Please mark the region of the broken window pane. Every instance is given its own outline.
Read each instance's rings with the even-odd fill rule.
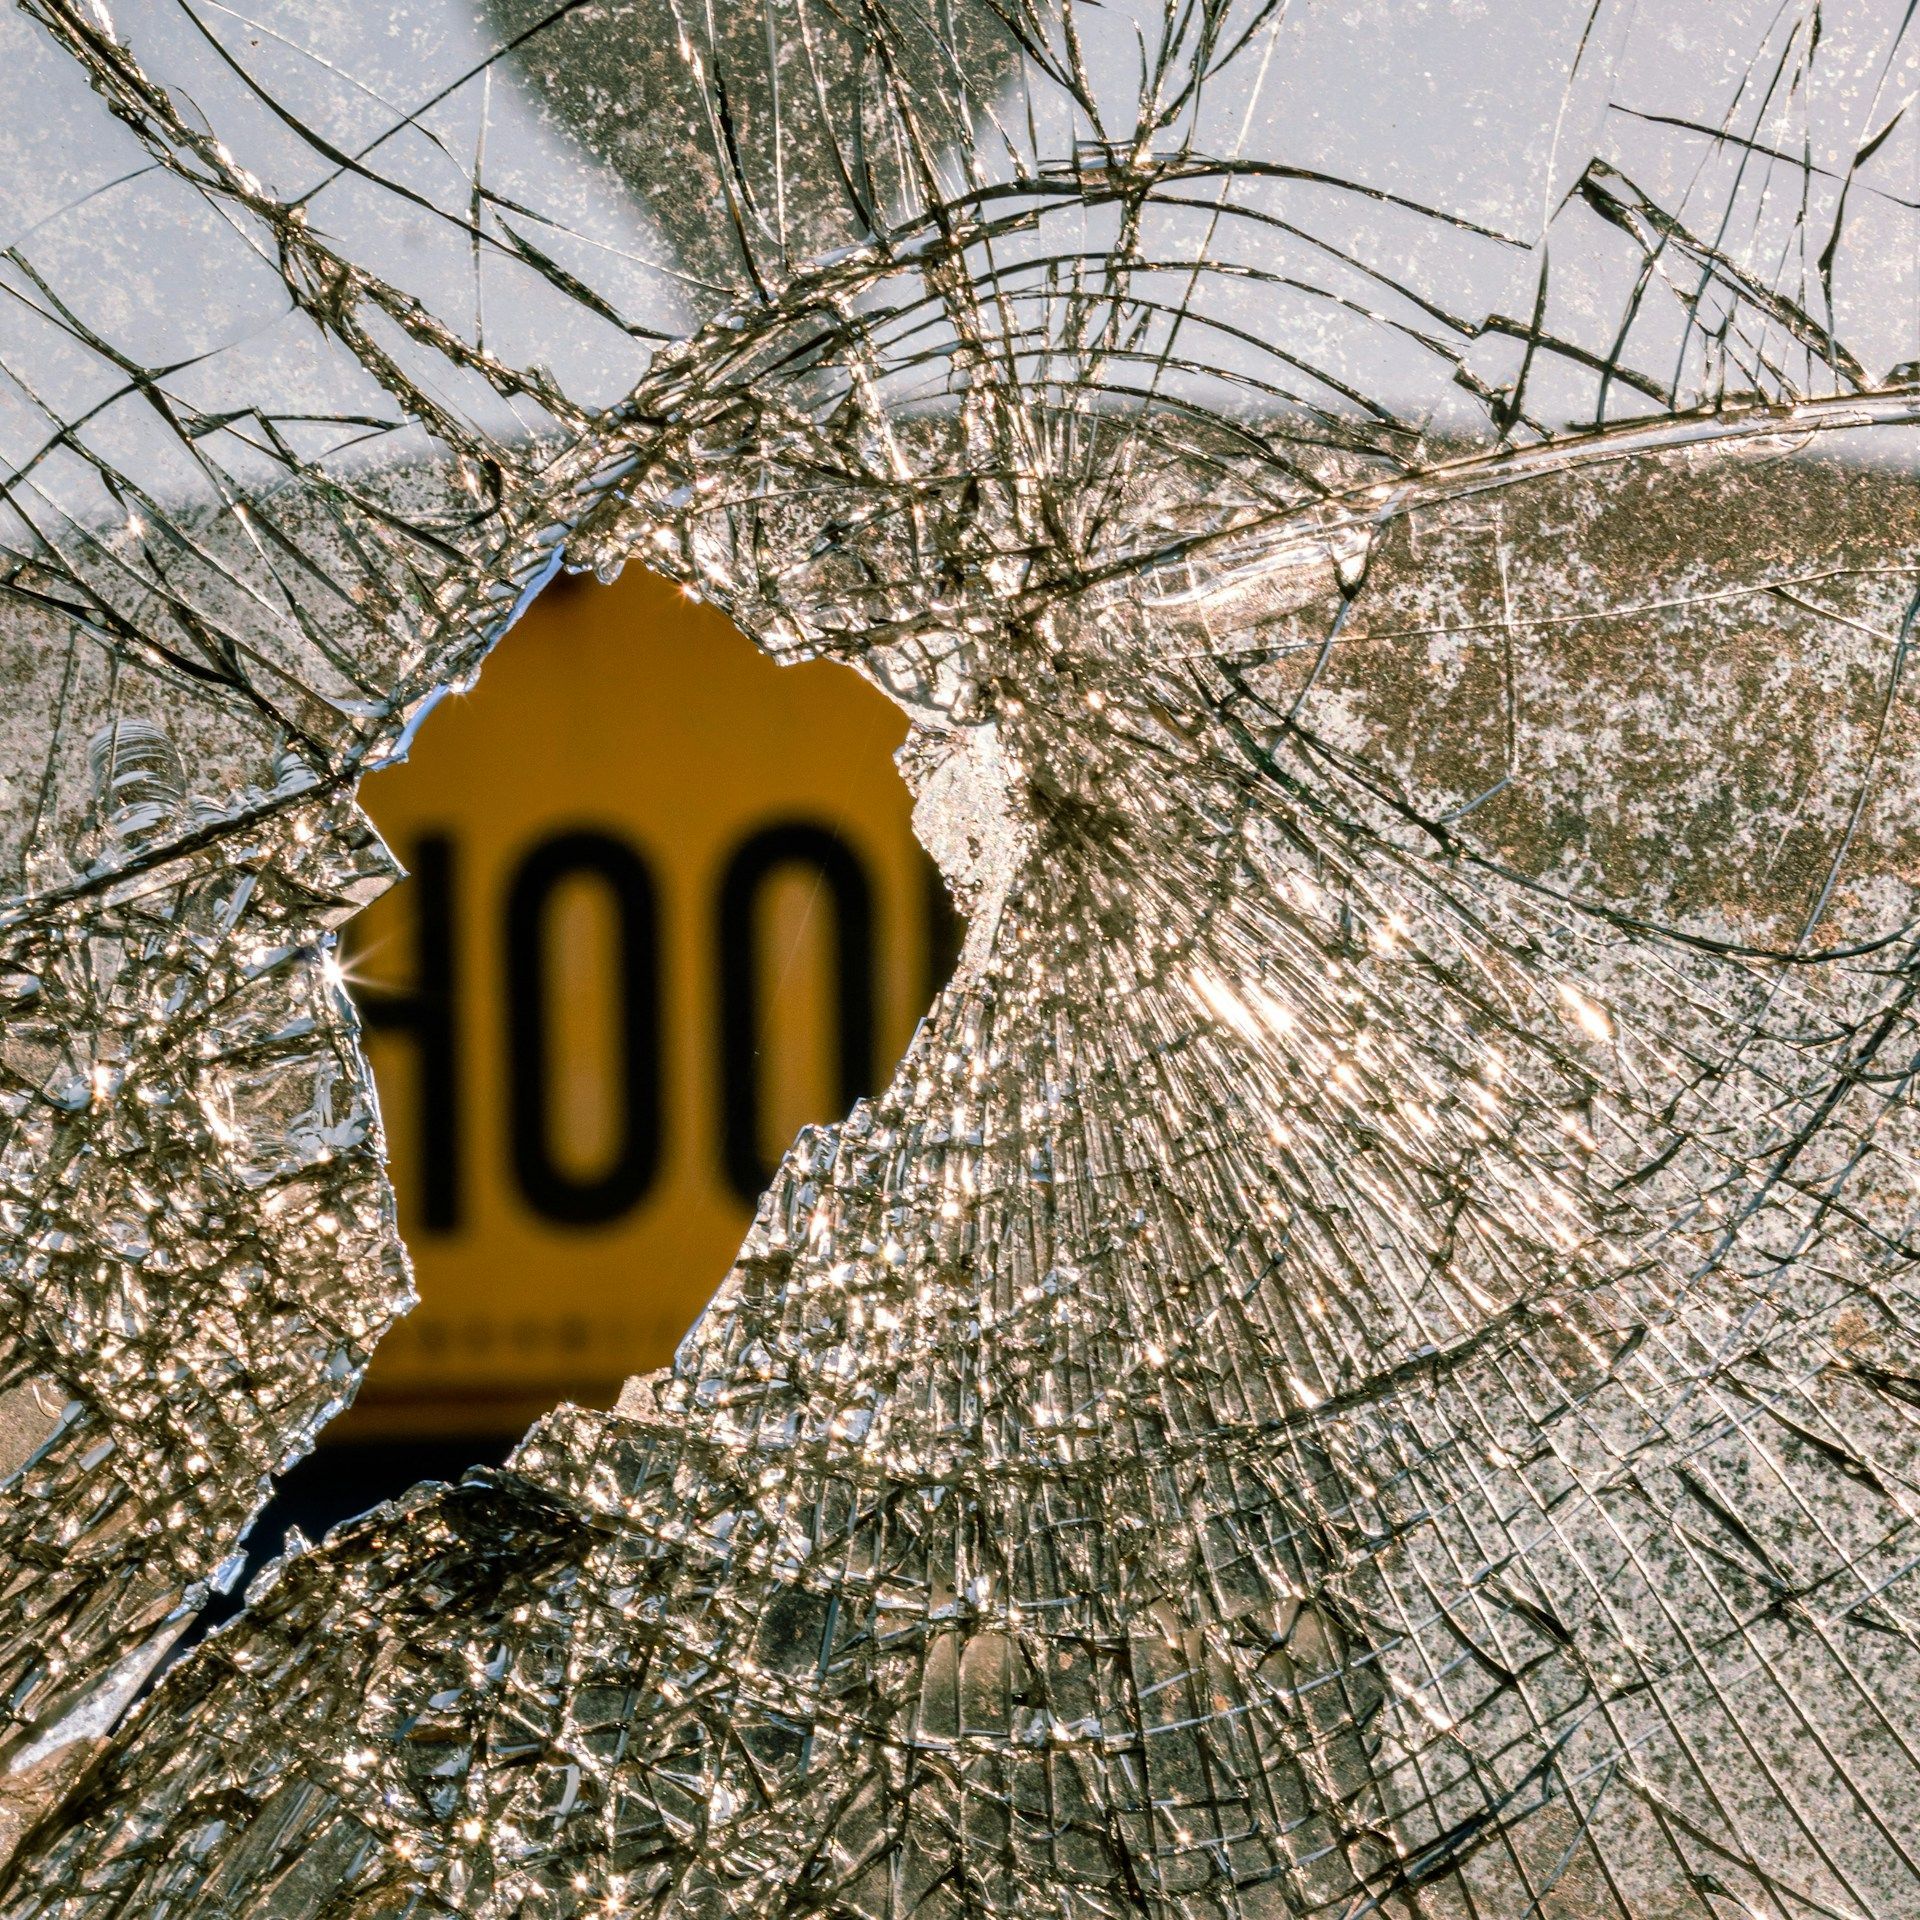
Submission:
[[[31,0],[0,27],[6,203],[0,407],[5,590],[4,1356],[0,1387],[6,1914],[1273,1915],[1900,1915],[1916,1905],[1914,1109],[1916,434],[1916,38],[1900,5],[1085,3],[1081,0],[260,6]],[[667,1372],[539,1423],[507,1469],[412,1495],[263,1574],[244,1614],[127,1711],[232,1556],[269,1479],[340,1405],[409,1290],[334,930],[396,874],[352,799],[554,571],[633,560],[714,598],[770,653],[844,660],[905,706],[919,829],[971,918],[963,962],[882,1096],[794,1143],[737,1261]]]

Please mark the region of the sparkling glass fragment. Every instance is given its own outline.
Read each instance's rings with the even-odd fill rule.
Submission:
[[[972,0],[204,5],[31,0],[0,24],[0,582],[5,589],[0,1066],[0,1915],[872,1917],[1422,1915],[1886,1920],[1919,1910],[1914,1021],[1920,770],[1908,661],[1920,526],[1920,38],[1898,4]],[[415,1492],[261,1574],[241,1615],[142,1695],[283,1467],[342,1404],[409,1288],[333,931],[396,873],[352,799],[555,571],[637,561],[715,599],[772,654],[844,660],[903,703],[918,827],[970,917],[964,958],[883,1095],[794,1143],[731,1272],[667,1371],[537,1425],[506,1469]]]

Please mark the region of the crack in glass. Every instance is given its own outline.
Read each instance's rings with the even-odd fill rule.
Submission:
[[[0,1912],[14,1919],[820,1916],[1886,1920],[1919,1907],[1914,1059],[1920,743],[1909,710],[1920,510],[1920,39],[1893,3],[1144,0],[443,0],[27,1],[0,25],[0,592],[4,592],[0,953]],[[916,826],[969,917],[965,954],[882,1095],[794,1142],[729,1273],[667,1370],[539,1422],[504,1468],[421,1489],[268,1566],[239,1617],[150,1684],[208,1594],[239,1577],[244,1530],[412,1298],[335,930],[399,874],[354,800],[555,572],[635,562],[714,600],[774,657],[840,659],[905,707]]]

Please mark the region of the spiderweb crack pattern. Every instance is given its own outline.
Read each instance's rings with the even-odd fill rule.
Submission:
[[[1914,1257],[1916,745],[1906,667],[1916,598],[1915,39],[1897,6],[1149,4],[612,0],[292,8],[26,0],[0,51],[14,90],[0,332],[7,902],[0,916],[0,1581],[0,1913],[54,1916],[1125,1916],[1886,1920],[1918,1906]],[[713,598],[775,656],[839,658],[906,707],[917,826],[970,915],[966,954],[883,1094],[791,1148],[731,1272],[665,1372],[539,1422],[504,1469],[413,1492],[262,1573],[241,1616],[139,1697],[284,1466],[343,1403],[409,1287],[333,930],[396,874],[353,799],[561,564],[612,572],[634,558]]]

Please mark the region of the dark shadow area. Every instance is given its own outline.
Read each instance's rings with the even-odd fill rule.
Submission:
[[[514,1433],[489,1436],[322,1443],[280,1480],[276,1492],[245,1540],[246,1568],[227,1593],[216,1594],[175,1651],[175,1659],[243,1608],[246,1587],[267,1563],[283,1552],[289,1531],[297,1527],[309,1542],[318,1544],[331,1529],[425,1481],[457,1482],[469,1467],[501,1465],[520,1436]]]

